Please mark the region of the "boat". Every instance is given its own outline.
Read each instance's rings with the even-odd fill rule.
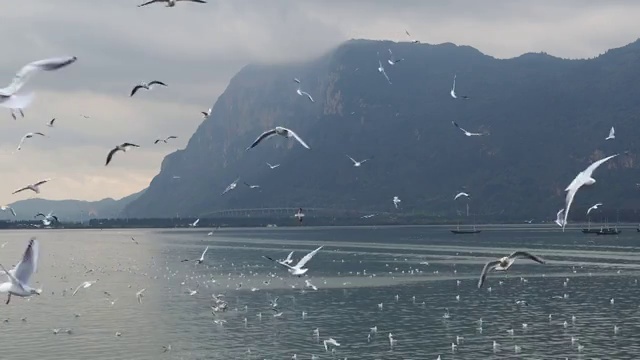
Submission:
[[[582,233],[589,234],[594,234],[599,232],[603,229],[596,229],[584,228],[583,230],[582,228]]]
[[[463,230],[455,229],[451,229],[450,231],[455,234],[474,234],[482,232],[480,231],[482,230],[474,229],[466,229],[468,230],[462,229]]]

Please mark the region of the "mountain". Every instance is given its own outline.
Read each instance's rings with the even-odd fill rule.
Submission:
[[[117,200],[108,198],[97,201],[63,200],[49,200],[37,198],[21,200],[11,204],[17,215],[14,219],[7,211],[0,214],[3,219],[33,220],[35,214],[52,212],[63,222],[71,222],[86,221],[92,218],[115,218],[120,217],[123,210],[130,202],[138,198],[145,190],[139,192]]]
[[[391,199],[397,195],[403,200],[398,214],[422,213],[426,216],[455,217],[466,208],[466,200],[452,200],[458,191],[469,192],[471,212],[487,219],[555,219],[555,212],[564,206],[564,189],[589,163],[612,153],[625,153],[594,172],[597,184],[578,192],[571,214],[582,221],[587,207],[596,202],[604,202],[604,210],[636,208],[636,181],[640,180],[638,157],[640,129],[636,124],[640,115],[640,40],[592,59],[569,60],[535,52],[509,59],[496,59],[468,46],[415,44],[381,41],[351,40],[314,61],[279,65],[248,65],[236,75],[214,105],[211,116],[203,121],[184,149],[168,155],[146,192],[126,207],[125,214],[136,217],[207,216],[224,209],[245,208],[303,207],[395,212]],[[293,128],[313,149],[306,150],[294,141],[279,137],[269,138],[255,148],[245,151],[260,133],[277,125]],[[301,80],[301,87],[315,98],[314,103],[296,93],[295,77]],[[471,132],[484,132],[490,135],[468,137],[452,125],[452,120]],[[456,94],[470,96],[469,100],[453,99],[449,94],[456,73]],[[222,190],[239,176],[239,187],[221,197]],[[372,159],[356,169],[345,155],[358,159]],[[392,66],[387,63],[389,48],[396,58],[406,59]],[[378,71],[378,58],[383,63],[392,85]],[[616,126],[616,140],[604,141],[611,126]],[[261,185],[261,191],[248,189],[241,181]],[[282,165],[272,171],[264,162]]]

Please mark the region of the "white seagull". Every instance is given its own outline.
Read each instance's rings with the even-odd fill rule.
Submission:
[[[379,59],[379,64],[378,71],[382,74],[383,74],[386,79],[390,85],[391,84],[392,84],[387,74],[386,73],[384,68],[380,60]]]
[[[608,140],[615,139],[615,130],[613,126],[611,127],[608,137],[604,140]]]
[[[271,168],[269,169],[274,169],[280,166],[280,164],[272,165],[271,164],[267,162],[266,164]]]
[[[452,88],[450,92],[451,97],[455,99],[459,98],[458,97],[456,94],[455,90],[456,84],[456,80],[457,74],[454,74],[454,76]],[[470,97],[462,95],[464,96],[459,96],[463,99],[470,99],[468,98]]]
[[[394,205],[397,210],[398,208],[398,204],[402,201],[398,196],[394,196],[392,200]]]
[[[597,207],[604,205],[601,203],[596,203],[596,204],[592,206],[589,208],[588,209],[586,214],[589,215],[589,213],[593,210],[595,210],[599,208]]]
[[[0,98],[9,98],[15,95],[33,75],[41,71],[52,71],[60,69],[74,63],[77,59],[77,57],[74,56],[70,57],[62,57],[45,59],[32,62],[22,67],[15,75],[10,85],[0,90]],[[20,109],[25,108],[20,106],[12,106],[9,108]]]
[[[507,271],[513,264],[517,258],[526,258],[532,260],[541,264],[545,264],[544,260],[527,252],[521,251],[516,251],[510,255],[502,258],[498,260],[490,261],[486,263],[482,271],[481,276],[478,283],[478,288],[481,288],[486,279],[488,271]]]
[[[177,136],[170,135],[172,136],[169,136],[164,139],[156,139],[154,143],[155,144],[159,143],[160,142],[166,143],[171,139],[177,139]]]
[[[305,286],[312,289],[312,290],[317,291],[318,289],[315,285],[310,282],[310,280],[306,279],[305,282]]]
[[[581,171],[567,187],[565,190],[567,193],[565,200],[565,209],[563,225],[563,233],[567,222],[568,214],[570,210],[571,205],[576,194],[579,189],[584,185],[593,185],[596,181],[592,176],[593,172],[601,165],[605,162],[619,155],[620,154],[615,154],[597,161],[588,166],[584,171]]]
[[[298,95],[302,96],[306,96],[311,102],[315,102],[311,95],[308,93],[304,91],[303,92],[299,86],[297,90],[298,91],[296,91]]]
[[[54,118],[50,120],[46,125],[49,127],[53,127],[54,123],[56,119],[57,118]]]
[[[196,227],[198,224],[200,220],[199,218],[197,219],[192,223],[188,224],[190,228],[191,227]]]
[[[37,194],[41,193],[39,188],[41,184],[42,185],[50,181],[52,179],[48,178],[40,181],[36,183],[28,185],[22,188],[16,190],[11,194],[15,194],[22,191],[29,190],[33,191]]]
[[[196,260],[196,264],[200,264],[204,262],[204,259],[205,255],[207,252],[209,248],[209,246],[207,246],[201,255],[201,257],[200,258]]]
[[[294,217],[296,217],[300,223],[302,222],[305,215],[302,208],[299,208]]]
[[[454,121],[452,121],[452,124],[463,132],[466,136],[470,137],[471,136],[482,136],[486,134],[482,133],[473,133],[466,130],[462,128]]]
[[[140,7],[155,3],[159,3],[163,2],[167,3],[166,7],[173,7],[175,6],[177,1],[187,1],[199,3],[208,3],[204,0],[152,0],[139,5],[137,6]]]
[[[359,167],[365,162],[369,160],[370,159],[365,159],[361,161],[357,161],[348,155],[345,155],[353,162],[353,166],[355,167]]]
[[[410,43],[419,44],[420,42],[421,41],[414,39],[410,41],[412,42]],[[406,30],[405,31],[406,35],[411,39],[411,37],[410,33]]]
[[[290,273],[299,277],[305,274],[309,269],[304,267],[308,261],[309,262],[323,247],[321,246],[306,255],[294,266],[280,262],[271,258],[267,256],[263,256],[263,257],[276,263],[288,269],[289,273]]]
[[[139,89],[143,89],[150,90],[153,88],[153,85],[159,85],[167,87],[167,85],[161,81],[153,80],[148,83],[144,82],[142,82],[134,87],[130,93],[130,97],[132,97]]]
[[[470,195],[468,193],[464,192],[461,192],[457,194],[454,198],[454,200],[456,200],[462,196],[464,196],[468,198]]]
[[[203,119],[204,119],[208,118],[211,114],[212,108],[209,108],[206,112],[204,111],[200,112],[203,114]]]
[[[146,289],[147,288],[144,288],[137,292],[136,291],[136,296],[138,303],[142,303],[143,294]]]
[[[21,297],[28,297],[34,294],[40,295],[43,290],[39,289],[31,288],[28,284],[31,277],[37,270],[39,254],[39,244],[34,236],[30,240],[21,260],[14,268],[8,271],[0,264],[0,267],[4,273],[8,276],[9,281],[0,284],[0,293],[8,293],[6,304],[9,304],[12,294]]]
[[[17,148],[18,151],[21,150],[23,144],[26,139],[28,139],[32,138],[36,135],[43,136],[43,137],[46,135],[40,132],[31,132],[26,134],[21,138],[21,140]]]
[[[259,189],[260,187],[260,185],[251,185],[246,182],[243,182],[245,185],[251,189]]]
[[[127,152],[130,148],[135,147],[139,147],[141,146],[131,143],[129,143],[125,142],[124,144],[118,145],[108,153],[108,154],[105,165],[106,166],[110,163],[114,154],[118,151],[120,151]]]
[[[17,216],[15,210],[11,207],[8,205],[2,205],[1,207],[0,205],[0,210],[5,211],[9,210],[15,218]]]
[[[565,209],[560,209],[557,213],[557,217],[555,221],[555,223],[561,227],[563,227],[564,221],[564,213]]]
[[[328,349],[328,345],[332,345],[336,347],[338,347],[341,345],[335,339],[331,338],[328,339],[323,341],[323,344],[325,348],[325,351],[329,351]]]
[[[239,178],[236,179],[236,180],[226,187],[222,194],[220,195],[223,195],[230,191],[234,190],[237,186],[237,184],[239,180]]]
[[[388,63],[391,65],[395,65],[395,64],[404,60],[403,58],[399,59],[395,59],[395,58],[391,50],[392,49],[388,49],[390,55],[390,59],[388,59]]]
[[[90,287],[98,281],[96,280],[92,280],[94,281],[86,281],[82,283],[76,288],[72,294],[72,296],[75,296],[77,292],[81,289],[85,289]]]
[[[291,130],[287,128],[278,126],[273,129],[267,131],[260,135],[246,150],[253,148],[259,144],[262,140],[266,139],[275,135],[279,135],[288,138],[293,138],[299,142],[302,146],[308,149],[311,149],[296,133]]]

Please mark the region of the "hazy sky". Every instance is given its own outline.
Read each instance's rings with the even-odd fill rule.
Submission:
[[[50,177],[55,180],[43,186],[41,196],[50,199],[70,198],[92,200],[108,197],[120,198],[144,188],[158,171],[164,155],[184,146],[202,120],[200,113],[212,105],[235,73],[248,62],[283,62],[316,56],[350,38],[387,39],[406,42],[405,29],[422,42],[433,43],[450,42],[472,46],[489,55],[505,58],[528,52],[544,51],[556,56],[573,58],[594,57],[610,48],[622,46],[637,39],[640,33],[640,1],[592,1],[586,0],[538,1],[316,0],[209,0],[208,4],[181,3],[170,9],[159,3],[137,8],[138,0],[2,0],[0,4],[0,21],[4,33],[0,63],[0,87],[5,86],[20,67],[31,61],[55,56],[74,55],[80,59],[74,64],[57,72],[38,74],[24,89],[36,91],[37,98],[23,119],[13,120],[8,110],[0,108],[0,122],[4,123],[0,136],[0,168],[4,169],[0,183],[0,204],[33,197],[30,191],[11,196],[13,189]],[[128,96],[135,83],[155,79],[165,81],[170,87]],[[108,167],[104,166],[106,154],[113,146],[126,141],[143,146],[125,154],[118,153]],[[22,134],[42,130],[48,137],[28,140],[20,152],[15,151]],[[177,142],[153,145],[155,137],[178,136]],[[57,118],[55,129],[46,128],[45,123],[53,117]]]

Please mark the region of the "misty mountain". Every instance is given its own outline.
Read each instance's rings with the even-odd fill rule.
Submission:
[[[96,218],[114,218],[121,217],[123,209],[132,201],[138,198],[145,190],[141,191],[118,200],[108,198],[97,201],[63,200],[50,200],[37,198],[21,200],[11,204],[10,205],[18,215],[14,218],[8,211],[0,213],[1,219],[12,220],[33,220],[35,214],[53,212],[63,222],[74,222]]]
[[[126,215],[137,217],[184,216],[207,216],[224,209],[278,207],[349,209],[365,211],[396,211],[391,200],[396,194],[402,201],[399,213],[422,213],[426,216],[455,217],[470,203],[471,212],[487,219],[554,219],[556,211],[564,206],[564,190],[576,174],[592,162],[609,154],[628,152],[603,165],[595,174],[598,183],[577,193],[571,217],[584,221],[584,210],[595,202],[604,202],[604,209],[636,208],[638,193],[635,183],[640,181],[640,170],[638,166],[640,100],[640,41],[608,52],[590,60],[565,60],[542,53],[530,53],[511,59],[496,59],[468,46],[458,46],[448,43],[436,45],[354,40],[311,62],[278,65],[249,65],[242,69],[215,103],[211,116],[202,122],[185,149],[168,155],[147,191],[125,208]],[[269,138],[250,151],[244,151],[260,133],[277,125],[293,128],[313,149],[307,151],[296,142],[279,137]],[[301,89],[313,95],[315,103],[297,94],[294,77],[301,80]],[[239,176],[241,180],[237,188],[221,197],[222,190]],[[468,137],[452,125],[452,120],[468,131],[489,135]],[[449,94],[456,73],[456,93],[470,99],[453,99]],[[358,159],[372,159],[356,169],[346,155]],[[452,198],[461,190],[471,194],[470,200]],[[392,85],[378,71],[379,59],[384,66]],[[616,139],[605,141],[611,126],[616,126]],[[390,66],[388,49],[402,62]],[[246,188],[241,181],[262,186],[259,190]],[[282,165],[272,171],[264,162]]]

